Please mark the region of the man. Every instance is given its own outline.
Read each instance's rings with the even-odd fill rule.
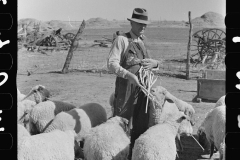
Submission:
[[[150,58],[149,54],[146,49],[143,42],[145,37],[143,34],[146,28],[149,23],[148,18],[148,14],[146,9],[140,8],[135,8],[133,11],[132,18],[127,18],[130,22],[131,26],[131,30],[128,32],[123,34],[116,37],[112,45],[107,62],[108,69],[116,74],[117,76],[115,84],[115,97],[113,103],[113,116],[120,116],[125,118],[129,120],[132,124],[131,137],[131,141],[129,155],[129,159],[131,159],[131,155],[135,140],[144,132],[148,129],[148,120],[149,118],[148,113],[145,113],[146,102],[147,98],[145,94],[140,89],[139,75],[138,71],[142,65],[146,69],[151,69],[159,67],[159,61]]]

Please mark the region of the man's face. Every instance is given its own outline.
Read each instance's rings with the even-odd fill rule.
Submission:
[[[140,23],[134,22],[132,21],[131,23],[132,29],[131,29],[133,33],[137,36],[139,36],[143,34],[147,26],[148,25]]]

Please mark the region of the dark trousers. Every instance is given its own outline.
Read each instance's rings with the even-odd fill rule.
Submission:
[[[132,150],[134,146],[135,140],[148,129],[149,116],[148,112],[146,113],[145,114],[146,106],[146,102],[147,98],[143,92],[140,92],[138,96],[138,99],[136,105],[134,106],[133,115],[132,127],[133,127],[131,131],[131,136],[129,154],[128,159],[130,160],[132,155]]]
[[[130,120],[132,116],[132,126],[130,143],[130,147],[128,159],[131,159],[132,152],[132,148],[134,147],[135,140],[143,133],[148,129],[149,118],[149,114],[145,113],[146,107],[147,96],[141,91],[140,87],[137,86],[132,84],[128,84],[128,80],[118,77],[116,81],[115,97],[114,102],[114,111],[113,116],[120,116]],[[149,104],[148,107],[149,109]]]

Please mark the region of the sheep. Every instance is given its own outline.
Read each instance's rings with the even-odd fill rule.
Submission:
[[[92,127],[99,125],[107,120],[107,114],[105,110],[100,104],[96,103],[87,103],[77,108],[71,109],[72,110],[66,112],[62,112],[56,115],[56,116],[51,123],[44,131],[44,133],[50,132],[51,131],[57,129],[64,131],[64,130],[73,129],[77,133],[77,137],[76,140],[78,141],[82,141],[82,138],[86,132],[87,133]]]
[[[48,99],[52,96],[51,94],[46,88],[45,86],[41,85],[35,85],[31,90],[22,100],[23,101],[24,101],[33,94],[35,99],[36,104],[29,113],[29,121],[26,125],[26,126],[31,134],[32,135],[38,134],[43,132],[46,126],[50,124],[52,119],[59,113],[63,111],[68,111],[77,107],[74,105],[66,102],[56,101],[51,101]]]
[[[54,132],[40,134],[31,136],[24,139],[21,144],[18,148],[18,160],[24,160],[28,159],[35,160],[73,160],[75,156],[74,149],[74,137],[76,133],[72,130],[63,131],[57,130],[52,131]]]
[[[118,160],[126,160],[129,152],[129,148],[130,140],[127,134],[126,133],[128,120],[124,118],[117,116],[115,116],[110,118],[104,123],[91,129],[88,134],[84,137],[84,144],[83,151],[85,160],[113,160],[111,159]]]
[[[21,144],[24,139],[24,138],[32,136],[30,134],[24,126],[20,124],[16,125],[18,126],[17,131],[18,139],[17,137],[18,146],[21,145]]]
[[[193,107],[193,106],[186,102],[174,96],[164,88],[161,86],[157,86],[156,88],[158,89],[156,90],[163,91],[164,94],[166,99],[168,99],[174,102],[180,111],[184,112],[184,113],[190,117],[192,117],[192,116],[195,112],[194,108]]]
[[[219,151],[220,156],[220,160],[224,159],[224,147],[225,135],[226,115],[226,107],[225,105],[221,105],[212,109],[206,114],[205,118],[199,127],[197,132],[199,139],[200,144],[206,148],[210,146],[210,158],[212,157],[214,149],[215,146],[218,151]]]
[[[192,117],[195,112],[194,108],[189,104],[183,101],[178,99],[169,93],[164,87],[160,86],[155,86],[157,87],[151,88],[151,92],[154,97],[154,101],[150,101],[149,116],[149,122],[148,127],[151,127],[157,124],[162,122],[166,117],[167,115],[172,113],[174,110],[177,114],[180,111],[182,111],[189,116]],[[179,129],[179,133],[182,133],[182,130],[184,130],[186,125],[190,122],[193,127],[194,123],[191,119],[189,120],[184,120],[180,125]],[[180,139],[180,134],[178,134],[176,138],[176,144],[177,142],[178,146],[182,152],[183,148]],[[111,95],[109,101],[110,106],[112,104],[114,97],[112,93]],[[186,127],[190,130],[187,131],[190,133],[193,131],[192,127]]]
[[[24,127],[25,127],[29,130],[28,126],[29,120],[29,114],[30,112],[36,104],[35,102],[27,99],[25,99],[25,100],[17,102],[17,123],[20,124],[24,125]]]
[[[185,103],[187,102],[180,101],[181,104],[181,102],[184,103],[180,106],[182,107],[176,106],[176,104],[171,99],[167,99],[165,95],[166,95],[167,91],[166,89],[160,86],[157,86],[151,89],[152,96],[153,95],[155,100],[153,101],[151,101],[149,111],[149,122],[148,127],[152,127],[152,126],[157,124],[162,123],[162,121],[166,119],[166,117],[170,114],[176,114],[180,111],[187,113],[188,115],[192,117],[195,112],[192,106],[187,104]],[[183,148],[180,139],[180,134],[179,134],[176,137],[177,149],[183,151]],[[182,132],[181,130],[183,127],[183,130],[188,122],[189,124],[189,121],[188,121],[184,120],[180,125],[179,129],[179,133],[183,133]],[[190,122],[192,126],[194,125],[194,123],[190,118]],[[190,130],[188,131],[189,133],[192,132],[192,128],[189,127]],[[183,108],[185,107],[186,109]]]
[[[22,94],[18,88],[17,89],[17,100],[20,101],[23,99],[25,99],[23,98],[27,96],[23,94]]]
[[[18,102],[17,103],[18,122],[21,123],[23,122],[25,114],[26,114],[37,104],[33,101],[29,100],[26,99],[26,100]]]
[[[44,132],[45,129],[51,122],[57,114],[64,111],[68,111],[77,107],[74,105],[69,103],[58,101],[44,101],[46,102],[42,102],[34,106],[29,115],[29,121],[28,125],[29,131],[31,134],[32,135],[38,134]]]
[[[175,140],[177,134],[181,134],[183,133],[188,134],[192,134],[192,129],[187,129],[192,127],[190,122],[186,123],[186,125],[185,129],[181,129],[182,133],[178,133],[180,124],[183,120],[187,118],[188,119],[189,117],[182,112],[178,111],[178,109],[176,109],[176,110],[169,114],[167,114],[162,122],[151,127],[149,129],[139,136],[139,138],[135,141],[134,146],[132,152],[132,160],[175,160],[177,154]],[[188,132],[191,131],[190,133]]]
[[[18,88],[17,90],[18,100],[18,123],[23,124],[26,128],[28,123],[29,118],[29,114],[32,108],[41,101],[46,101],[50,96],[50,95],[49,91],[45,89],[45,87],[41,85],[36,85],[38,86],[33,87],[29,93],[28,95],[21,94],[21,93]],[[27,98],[34,93],[35,101],[35,102],[27,99]]]

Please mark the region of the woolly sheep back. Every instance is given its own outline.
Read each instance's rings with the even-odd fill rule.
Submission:
[[[35,160],[74,160],[74,138],[75,134],[73,130],[69,130],[64,132],[59,130],[55,130],[55,131],[48,133],[44,133],[32,136],[25,138],[21,145],[19,146],[18,153],[18,160],[24,160],[28,159]]]
[[[132,156],[132,160],[175,160],[176,156],[175,136],[172,132],[168,125],[158,124],[156,125],[151,127],[136,140],[134,146]],[[168,134],[168,136],[164,135]]]
[[[97,103],[88,103],[83,105],[79,107],[77,108],[79,108],[85,111],[85,112],[88,116],[91,122],[92,127],[94,127],[102,123],[107,121],[107,115],[106,111],[104,107]]]
[[[18,137],[17,142],[18,146],[21,145],[21,144],[24,139],[25,138],[31,136],[30,134],[24,126],[20,124],[16,125],[18,126],[17,133]]]
[[[30,132],[31,134],[35,134],[42,133],[47,125],[49,125],[49,124],[57,114],[63,111],[68,111],[74,108],[77,108],[73,105],[65,102],[55,101],[46,101],[38,104],[33,108],[30,114],[29,124]]]
[[[151,127],[145,132],[135,141],[132,153],[132,160],[175,160],[176,158],[176,149],[175,138],[178,133],[178,128],[183,119],[183,117],[186,117],[183,112],[178,111],[178,113],[168,114],[163,122],[159,124],[157,124]],[[188,126],[191,126],[190,121]]]
[[[17,89],[17,100],[20,101],[27,95],[22,94],[18,88]]]
[[[89,118],[85,112],[81,109],[76,108],[66,112],[62,112],[57,115],[56,116],[51,123],[46,129],[43,133],[47,133],[57,129],[60,130],[65,131],[63,130],[74,129],[77,134],[76,140],[79,141],[83,140],[82,139],[82,136],[86,134],[91,128],[91,122]]]
[[[62,130],[62,131],[70,129],[74,130],[77,134],[77,141],[81,141],[83,136],[93,127],[94,127],[106,121],[107,119],[107,115],[105,110],[100,104],[94,103],[88,103],[78,107],[66,112],[62,112],[57,115],[56,116],[53,120],[49,126],[47,126],[44,132],[49,132],[56,129]]]
[[[83,150],[85,159],[88,160],[113,160],[111,159],[118,160],[125,160],[128,156],[130,140],[126,134],[127,124],[127,120],[123,118],[116,116],[111,118],[104,123],[91,129],[89,133],[85,136],[84,141],[84,146]]]

